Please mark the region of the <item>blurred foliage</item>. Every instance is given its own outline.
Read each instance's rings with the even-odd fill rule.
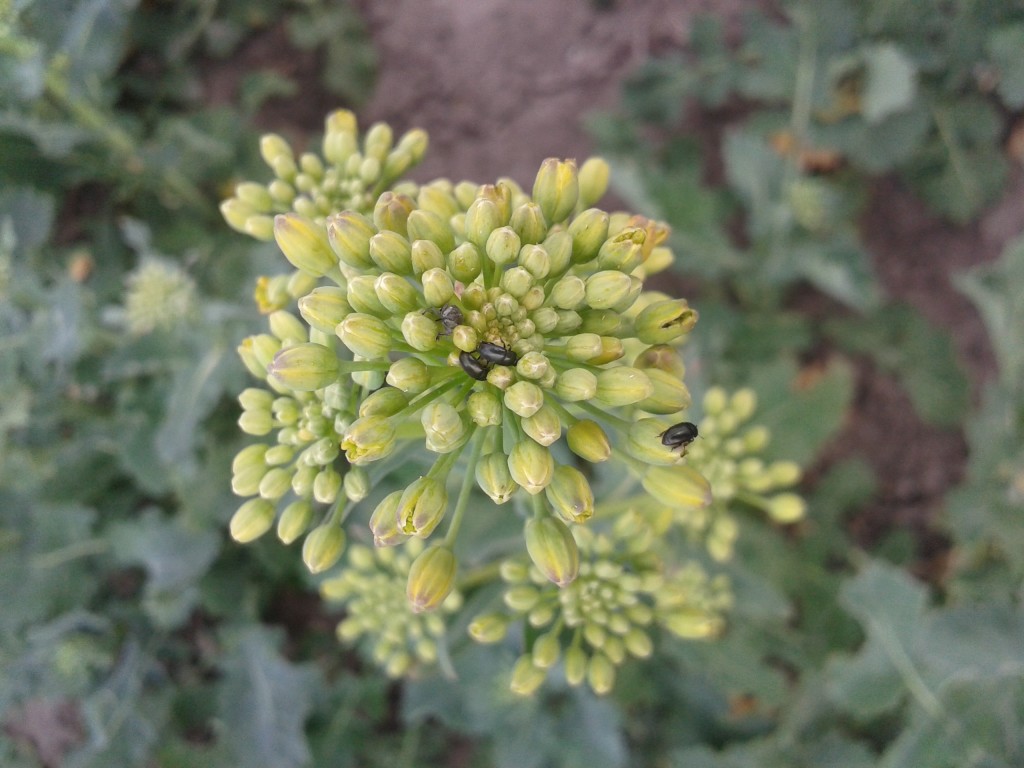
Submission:
[[[876,484],[869,467],[853,460],[835,465],[814,484],[807,521],[784,534],[753,517],[744,520],[732,572],[737,604],[720,642],[673,646],[646,665],[623,668],[614,697],[599,700],[584,689],[549,688],[533,699],[516,699],[500,677],[516,653],[505,645],[482,647],[453,631],[449,678],[438,673],[400,687],[341,652],[301,567],[274,545],[224,546],[226,522],[237,503],[230,494],[230,461],[241,446],[234,393],[246,384],[233,347],[257,320],[249,298],[256,278],[276,262],[271,248],[241,239],[225,228],[215,207],[233,179],[252,176],[258,164],[252,117],[267,100],[301,86],[272,68],[242,72],[236,103],[210,106],[206,77],[281,22],[290,44],[326,57],[324,87],[349,100],[367,94],[371,54],[346,3],[273,1],[14,0],[0,5],[0,581],[5,607],[0,613],[0,764],[7,766],[378,766],[413,765],[745,767],[1019,765],[1023,762],[1024,410],[1024,240],[957,281],[985,321],[1000,370],[972,412],[946,339],[906,307],[884,302],[853,223],[872,173],[898,172],[932,205],[958,222],[973,218],[1000,190],[1007,164],[999,147],[1004,112],[1024,105],[1024,19],[1018,3],[996,0],[790,4],[788,22],[752,15],[739,48],[728,45],[715,19],[695,25],[691,60],[653,61],[627,90],[628,118],[604,119],[598,131],[616,162],[621,195],[674,225],[674,247],[704,295],[690,375],[694,384],[755,387],[779,458],[814,458],[848,414],[854,375],[840,351],[869,356],[904,384],[923,419],[965,426],[970,452],[965,478],[945,504],[952,566],[935,590],[855,547],[845,522],[870,499]],[[640,141],[642,122],[671,131],[693,99],[712,111],[738,98],[749,107],[723,146],[726,185],[707,186],[694,140]],[[170,272],[193,312],[132,313],[126,295],[153,263]],[[789,307],[794,287],[809,284],[843,306],[824,324]],[[801,365],[825,340],[838,349],[821,368]]]

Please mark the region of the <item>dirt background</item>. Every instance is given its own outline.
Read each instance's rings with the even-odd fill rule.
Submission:
[[[581,121],[589,113],[616,107],[624,78],[653,53],[684,47],[694,15],[711,12],[725,20],[727,33],[736,36],[743,11],[770,5],[762,0],[516,0],[354,0],[370,30],[379,58],[377,83],[372,100],[358,111],[363,125],[383,119],[400,131],[419,125],[429,131],[431,144],[427,159],[413,175],[421,181],[443,175],[456,179],[490,180],[506,174],[525,185],[530,184],[540,159],[550,156],[586,158],[594,149]],[[951,275],[996,257],[1012,236],[1024,229],[1024,174],[1017,167],[1001,201],[976,222],[959,228],[938,218],[893,178],[878,179],[860,224],[884,292],[917,308],[929,320],[952,335],[961,364],[970,373],[975,400],[994,364],[981,321],[969,302],[952,287]],[[874,467],[880,487],[874,501],[850,522],[852,532],[863,543],[875,542],[896,526],[916,532],[919,573],[938,578],[946,548],[937,519],[944,493],[963,478],[967,448],[961,431],[922,424],[898,383],[865,360],[859,363],[854,406],[847,423],[812,470],[811,479],[832,464],[855,454]],[[272,102],[260,115],[261,124],[301,142],[321,129],[323,114],[338,105],[331,95],[305,92],[301,100]],[[251,64],[275,57],[285,74],[315,83],[318,63],[312,54],[282,58],[283,32],[277,28],[247,44],[231,71],[251,71]],[[718,166],[714,152],[722,131],[712,125],[708,169]],[[229,78],[209,84],[227,98],[234,85]]]

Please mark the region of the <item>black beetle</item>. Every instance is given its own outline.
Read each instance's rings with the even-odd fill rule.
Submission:
[[[481,358],[493,364],[508,366],[515,366],[519,359],[517,354],[512,350],[499,345],[488,342],[482,342],[477,350]]]
[[[442,336],[450,336],[456,327],[463,322],[463,314],[458,307],[450,304],[446,304],[439,308],[429,308],[423,311],[424,314],[434,314],[440,322],[442,326],[442,330],[436,335],[437,340]]]
[[[459,355],[459,362],[464,371],[471,377],[479,381],[485,381],[490,368],[485,361],[478,359],[468,352],[462,351]]]
[[[681,422],[670,427],[660,435],[662,444],[672,449],[686,446],[693,442],[698,436],[698,429],[696,425],[690,422]]]

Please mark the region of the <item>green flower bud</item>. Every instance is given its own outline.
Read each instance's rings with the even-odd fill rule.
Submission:
[[[572,254],[571,259],[573,263],[580,264],[593,260],[598,254],[608,237],[609,215],[604,211],[592,208],[584,211],[574,218],[568,227],[568,231],[572,238]]]
[[[479,334],[473,327],[466,325],[457,325],[453,331],[451,337],[453,345],[459,350],[467,352],[473,352],[479,347],[481,340]]]
[[[321,286],[316,288],[310,293],[301,297],[298,301],[299,312],[310,326],[324,333],[333,334],[335,328],[352,310],[347,299],[347,291],[341,287],[333,286]]]
[[[376,507],[369,520],[369,526],[374,538],[374,545],[378,547],[390,547],[401,543],[408,538],[398,527],[398,508],[402,495],[402,491],[396,491],[386,496]]]
[[[325,221],[329,245],[334,253],[342,263],[357,269],[366,269],[374,266],[370,253],[370,240],[377,232],[371,221],[364,216],[354,211],[345,211],[328,217]]]
[[[371,488],[369,476],[365,469],[361,467],[349,467],[344,477],[343,485],[346,498],[353,502],[358,502],[365,498],[368,494]]]
[[[578,645],[573,645],[566,650],[564,667],[566,680],[568,684],[575,687],[581,684],[585,678],[586,674],[588,658],[586,652]]]
[[[609,693],[614,686],[616,673],[615,666],[609,658],[602,653],[596,653],[590,658],[587,669],[587,681],[594,693],[600,696]]]
[[[769,499],[767,511],[770,517],[778,523],[787,524],[793,523],[803,518],[806,511],[806,502],[799,496],[792,493],[781,493]]]
[[[315,575],[328,569],[336,563],[340,558],[345,546],[345,533],[338,525],[328,524],[322,524],[311,531],[304,540],[302,554],[303,560],[308,570]]]
[[[497,204],[491,200],[480,197],[473,201],[466,212],[465,221],[465,236],[468,241],[479,248],[485,250],[492,232],[503,225],[501,213]]]
[[[421,275],[431,269],[444,269],[446,265],[445,255],[435,243],[425,240],[414,240],[411,247],[411,261],[414,274]]]
[[[427,449],[436,453],[449,453],[459,446],[466,434],[465,426],[458,411],[450,404],[438,401],[433,401],[425,406],[421,414],[421,423],[424,429]]]
[[[537,385],[527,381],[519,381],[506,389],[504,393],[504,404],[514,413],[524,418],[534,415],[544,404],[544,392]]]
[[[455,294],[453,280],[446,270],[439,268],[432,268],[422,273],[421,278],[424,294],[427,304],[431,307],[439,308],[449,303]]]
[[[682,381],[685,374],[685,368],[682,359],[676,350],[667,345],[655,345],[648,348],[638,355],[633,366],[644,370],[655,369],[671,374],[676,379]]]
[[[395,428],[388,418],[378,416],[365,416],[353,422],[342,438],[341,447],[350,463],[356,465],[361,465],[384,458],[392,453],[396,445]]]
[[[408,234],[406,223],[415,206],[414,200],[405,195],[397,194],[392,191],[385,191],[378,198],[374,208],[373,217],[374,224],[379,231],[390,230],[404,237]]]
[[[645,411],[658,414],[672,414],[685,409],[691,405],[691,399],[689,391],[684,382],[672,374],[658,369],[651,368],[644,371],[650,380],[653,387],[653,394],[639,403],[639,407]]]
[[[604,195],[607,189],[610,173],[609,164],[601,157],[591,157],[584,162],[579,171],[579,204],[584,207],[593,205]]]
[[[562,400],[569,402],[576,402],[594,399],[597,391],[597,376],[590,371],[580,368],[574,368],[564,372],[559,375],[555,384],[555,394]]]
[[[289,312],[281,310],[270,313],[268,323],[272,334],[283,342],[304,342],[308,340],[308,330],[296,317]]]
[[[577,203],[579,194],[578,173],[575,162],[571,160],[561,162],[554,158],[549,158],[543,161],[535,180],[532,197],[540,207],[549,225],[563,221],[570,215]]]
[[[369,254],[371,259],[382,271],[391,272],[402,275],[409,275],[413,273],[411,254],[411,245],[408,240],[396,232],[385,230],[371,237],[369,244]]]
[[[581,312],[581,319],[580,332],[593,333],[604,336],[618,335],[622,322],[618,312],[608,309],[603,310],[589,309]]]
[[[313,485],[313,496],[316,501],[325,504],[334,503],[341,488],[342,480],[341,475],[332,469],[326,468],[317,473]]]
[[[507,389],[516,382],[516,377],[512,368],[505,366],[495,365],[487,375],[487,382],[491,385],[503,391]]]
[[[644,371],[624,366],[600,371],[597,375],[597,399],[604,404],[615,407],[631,405],[639,402],[653,395],[653,385]]]
[[[669,427],[656,419],[646,418],[637,421],[631,424],[625,447],[626,452],[631,456],[647,464],[658,466],[670,466],[678,464],[682,457],[681,453],[663,444],[660,437]]]
[[[426,390],[430,384],[430,372],[426,364],[417,358],[411,357],[405,357],[391,364],[386,379],[388,384],[404,393],[418,394]]]
[[[573,453],[591,463],[599,463],[608,459],[611,454],[611,446],[607,435],[601,426],[594,421],[585,419],[579,421],[568,429],[566,437],[568,446]]]
[[[490,232],[485,242],[485,253],[496,265],[503,266],[509,264],[517,259],[521,246],[520,238],[511,227],[500,227]]]
[[[296,496],[307,498],[312,495],[312,489],[315,478],[317,474],[317,467],[305,466],[300,465],[297,469],[292,479],[292,489]]]
[[[420,297],[415,288],[404,278],[396,274],[384,272],[377,277],[374,284],[376,295],[383,306],[390,312],[394,314],[403,314],[416,309],[420,306]]]
[[[447,492],[443,484],[428,476],[422,476],[409,485],[403,492],[396,511],[399,531],[406,535],[416,536],[420,538],[427,538],[445,516],[447,504]]]
[[[229,526],[231,537],[240,543],[248,543],[257,539],[267,532],[273,524],[275,516],[275,507],[271,502],[261,498],[245,501],[232,516]]]
[[[567,522],[582,523],[592,517],[594,510],[594,496],[589,483],[584,475],[572,466],[560,465],[555,470],[552,481],[544,491],[555,512]]]
[[[337,380],[339,369],[339,362],[333,350],[319,344],[305,343],[283,349],[275,355],[267,370],[269,376],[289,389],[296,391],[312,391],[323,388]]]
[[[233,493],[243,497],[256,495],[259,491],[260,483],[269,469],[262,459],[238,463],[238,457],[235,458],[237,466],[233,466],[233,471],[231,484]],[[263,445],[249,446],[255,448],[266,449]]]
[[[424,211],[428,211],[438,215],[446,222],[462,210],[458,202],[450,191],[450,186],[445,188],[435,182],[420,187],[417,200],[418,208]]]
[[[624,353],[622,341],[616,337],[606,336],[601,336],[601,352],[596,356],[587,361],[594,365],[601,365],[621,359]]]
[[[536,244],[542,242],[547,234],[547,226],[545,222],[543,213],[538,205],[531,200],[516,207],[511,216],[510,225],[519,237],[523,244]]]
[[[296,191],[294,187],[286,181],[279,179],[275,179],[267,186],[267,190],[271,197],[275,202],[285,206],[290,206],[296,197]]]
[[[503,272],[500,282],[500,287],[510,295],[518,299],[523,298],[530,289],[534,287],[535,280],[528,270],[522,267],[514,267]]]
[[[778,487],[793,485],[799,481],[802,475],[801,467],[793,461],[779,461],[772,463],[768,470],[773,486]]]
[[[292,473],[280,467],[276,467],[269,470],[263,477],[260,482],[258,490],[261,497],[268,500],[275,501],[283,497],[290,489]]]
[[[502,421],[502,411],[501,400],[491,391],[474,391],[467,400],[467,411],[470,417],[477,426],[483,427],[500,425]]]
[[[364,313],[351,313],[336,327],[336,333],[339,339],[355,354],[368,359],[378,359],[385,358],[391,349],[392,338],[390,330],[386,324],[378,318]]]
[[[420,311],[414,311],[406,314],[402,321],[401,330],[404,340],[413,348],[421,352],[427,352],[437,347],[438,335],[438,323]]]
[[[554,330],[559,321],[559,315],[555,310],[549,307],[541,307],[531,313],[531,318],[534,323],[536,332],[542,334],[547,334]]]
[[[534,284],[527,292],[524,296],[520,298],[520,304],[526,311],[531,313],[541,307],[546,299],[546,295],[543,288],[539,285]],[[524,324],[532,322],[531,320],[525,320]],[[530,335],[523,331],[520,335]],[[530,333],[534,332],[531,328]]]
[[[462,244],[449,253],[447,260],[448,270],[455,279],[466,284],[471,283],[481,272],[482,261],[480,251],[472,243],[468,242]]]
[[[324,227],[295,214],[290,213],[274,216],[274,235],[276,242],[288,261],[297,268],[317,276],[323,275],[338,265],[338,260],[332,250]]]
[[[261,156],[266,164],[272,168],[283,160],[291,161],[294,165],[294,155],[290,146],[286,140],[277,134],[269,133],[263,135],[260,139],[259,146]]]
[[[561,654],[561,646],[558,631],[551,631],[539,636],[535,639],[531,654],[533,663],[537,667],[541,669],[549,669],[557,662]]]
[[[638,338],[645,344],[663,344],[671,342],[682,337],[691,331],[698,319],[698,313],[689,307],[685,299],[656,301],[641,311],[635,320],[635,331]]]
[[[243,412],[237,421],[240,428],[244,433],[255,436],[261,436],[269,434],[273,429],[273,421],[270,413],[266,411],[249,410]]]
[[[709,506],[713,500],[710,483],[699,472],[691,467],[683,465],[668,467],[652,467],[645,473],[642,483],[644,489],[660,502],[671,507],[684,508],[701,508]]]
[[[504,639],[507,634],[509,623],[507,618],[497,612],[476,617],[469,625],[468,631],[473,640],[482,644],[491,644],[499,642]]]
[[[553,306],[560,309],[578,309],[586,302],[586,284],[583,279],[575,275],[565,275],[555,284],[550,293],[550,301]]]
[[[579,569],[579,552],[571,531],[565,523],[553,517],[534,517],[526,522],[524,534],[527,551],[533,563],[547,579],[560,587],[568,586],[576,577]]]
[[[502,453],[490,453],[480,458],[475,469],[475,475],[478,486],[488,495],[495,504],[500,505],[508,501],[519,487],[512,477],[508,467],[508,458]]]
[[[451,549],[447,546],[439,545],[430,547],[421,553],[412,563],[408,577],[406,594],[413,611],[417,613],[434,610],[440,606],[448,596],[454,586],[457,567],[457,561]]]
[[[549,405],[545,404],[533,415],[522,419],[522,426],[527,435],[541,445],[548,446],[557,441],[561,436],[561,419],[558,411]]]
[[[541,492],[550,483],[554,473],[554,461],[549,449],[531,440],[524,440],[515,444],[508,456],[508,467],[513,479],[529,493],[535,495]]]
[[[371,393],[359,404],[359,417],[376,416],[388,417],[397,413],[408,405],[408,399],[403,392],[393,386],[388,386]]]
[[[603,352],[603,346],[601,337],[593,333],[580,333],[569,338],[565,348],[566,355],[569,359],[580,362],[585,362],[595,358]]]
[[[525,378],[536,381],[544,378],[551,369],[551,365],[547,357],[542,352],[531,351],[522,356],[516,364],[516,370],[519,375]]]
[[[531,656],[524,655],[518,659],[513,667],[510,683],[510,690],[514,693],[523,697],[533,695],[546,678],[547,674],[546,670],[540,669],[534,665]]]
[[[312,519],[313,511],[311,504],[304,500],[297,500],[285,507],[278,520],[277,531],[278,538],[286,545],[291,544],[306,531]]]
[[[579,328],[582,322],[580,315],[576,312],[572,310],[561,310],[557,312],[559,316],[558,323],[553,330],[554,335],[563,336],[569,336],[576,332]]]
[[[639,227],[627,227],[604,241],[600,246],[597,256],[597,265],[603,269],[617,270],[626,274],[630,273],[644,261],[644,244],[647,238],[645,230]]]
[[[221,202],[219,208],[225,220],[232,229],[243,234],[247,234],[247,223],[250,218],[256,215],[254,208],[249,204],[242,201],[236,198],[231,198]]]
[[[548,277],[563,275],[569,267],[571,262],[573,242],[572,237],[568,232],[562,229],[556,229],[548,234],[542,244],[550,259],[551,266]]]

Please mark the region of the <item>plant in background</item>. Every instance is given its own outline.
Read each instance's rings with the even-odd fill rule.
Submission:
[[[328,117],[323,162],[308,152],[298,160],[279,137],[266,136],[260,146],[277,179],[267,187],[244,182],[221,209],[233,228],[259,238],[273,236],[295,273],[259,281],[256,301],[269,312],[270,332],[248,337],[238,350],[249,371],[264,383],[241,394],[242,429],[270,440],[240,451],[233,464],[233,490],[247,499],[230,522],[236,541],[251,542],[275,526],[285,544],[303,537],[303,558],[311,573],[326,571],[339,561],[346,545],[343,524],[366,498],[369,533],[378,549],[427,540],[447,520],[445,533],[411,559],[386,557],[379,579],[405,578],[409,610],[391,615],[410,634],[401,642],[390,623],[345,620],[339,636],[376,635],[374,657],[394,674],[437,655],[416,650],[417,633],[437,642],[436,621],[422,627],[413,614],[447,606],[459,579],[460,530],[466,518],[494,518],[521,525],[526,560],[502,569],[518,583],[537,577],[551,585],[535,593],[543,604],[562,597],[564,616],[517,604],[529,625],[547,626],[546,640],[515,668],[512,689],[529,694],[539,685],[567,642],[567,679],[606,694],[626,651],[645,656],[650,640],[640,627],[654,620],[682,637],[713,636],[729,598],[720,579],[708,587],[704,566],[675,552],[640,557],[641,530],[596,520],[592,479],[602,473],[647,496],[630,498],[629,510],[648,504],[695,515],[713,502],[709,481],[685,462],[686,447],[664,437],[691,404],[678,351],[698,319],[688,302],[645,288],[646,278],[671,264],[664,225],[640,216],[610,214],[592,206],[605,191],[608,169],[602,160],[543,162],[530,195],[507,179],[491,185],[395,182],[398,175],[422,157],[426,136],[413,130],[395,146],[389,128],[375,124],[360,144],[353,115],[339,111]],[[361,547],[336,578],[324,584],[325,595],[346,601],[355,616],[366,612],[347,572],[372,569],[372,558]],[[748,459],[733,487],[763,491],[773,486]],[[722,405],[708,415],[721,423],[711,441],[749,417],[754,404],[748,395],[746,411],[730,419]],[[602,631],[588,608],[595,599],[608,616],[636,604]],[[794,483],[800,474],[788,465],[773,478],[777,486]],[[789,522],[803,514],[798,502],[777,513]],[[408,466],[423,467],[416,477],[397,480]],[[298,315],[278,307],[296,297]],[[618,533],[586,533],[608,524]],[[606,598],[604,583],[624,594]],[[473,584],[486,563],[474,562]],[[473,633],[492,641],[504,633]]]

